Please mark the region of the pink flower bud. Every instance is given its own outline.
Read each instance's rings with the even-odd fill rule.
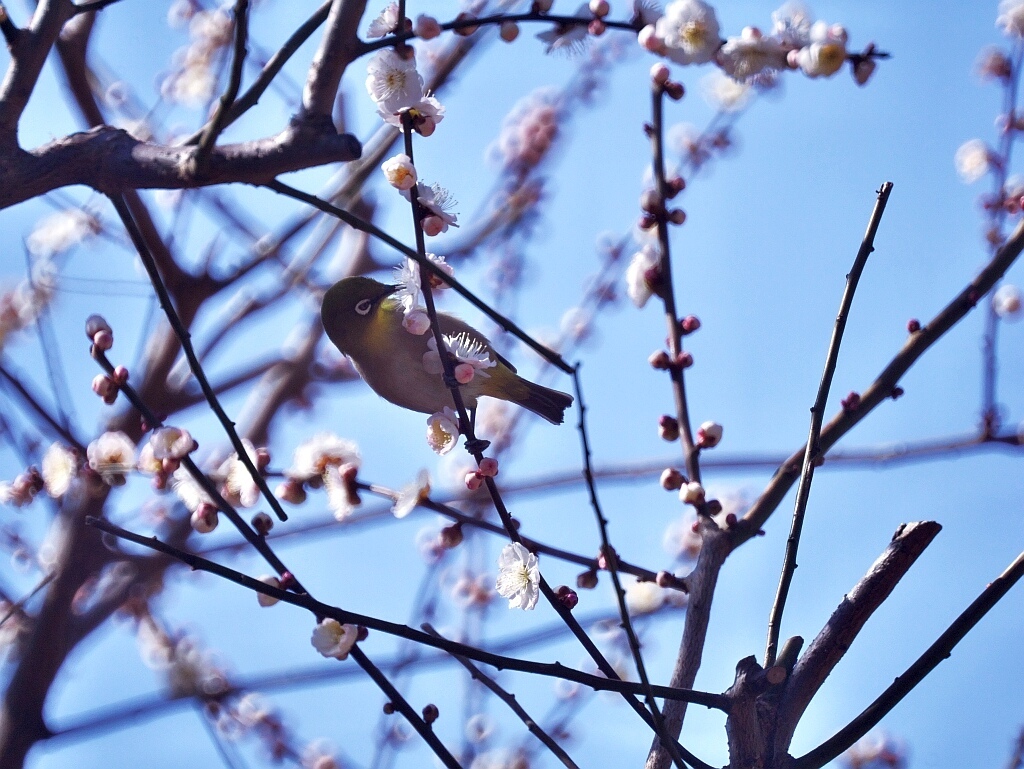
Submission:
[[[698,317],[693,315],[689,315],[680,322],[680,329],[683,335],[687,335],[695,332],[701,327],[701,323]]]
[[[679,176],[674,176],[666,181],[666,194],[669,198],[673,198],[681,192],[686,187],[685,180]]]
[[[488,457],[484,457],[479,464],[478,471],[483,477],[496,477],[498,473],[498,463],[496,459]]]
[[[705,498],[705,491],[699,483],[691,481],[680,488],[679,496],[681,501],[686,504],[697,505],[703,503]]]
[[[276,487],[275,492],[275,496],[282,500],[291,504],[301,504],[306,500],[307,496],[305,489],[300,481],[293,479],[288,479]]]
[[[721,425],[712,421],[707,421],[702,424],[697,432],[697,445],[702,448],[712,448],[717,445],[721,441],[723,430]]]
[[[596,37],[602,35],[606,31],[607,27],[605,23],[599,19],[594,19],[588,23],[588,33],[591,35]]]
[[[896,400],[903,395],[905,392],[903,388],[899,386],[895,386],[890,393],[890,397],[894,400]]]
[[[217,508],[212,504],[208,502],[202,502],[192,514],[190,520],[191,525],[194,530],[201,534],[212,532],[217,526],[219,522]]]
[[[591,570],[585,571],[579,574],[576,579],[577,588],[582,589],[592,589],[596,587],[598,583],[598,573],[592,569]]]
[[[638,43],[647,51],[658,54],[662,53],[665,49],[665,42],[658,36],[654,25],[647,25],[642,29],[638,35]]]
[[[605,0],[590,0],[589,4],[589,8],[595,17],[602,18],[608,15],[610,11],[609,3]]]
[[[108,323],[101,315],[93,314],[87,318],[85,326],[85,331],[87,338],[93,340],[98,332],[104,331],[112,335],[112,330]]]
[[[167,457],[161,460],[161,472],[168,475],[173,474],[180,466],[180,459],[173,457]]]
[[[116,384],[123,385],[127,383],[129,379],[129,372],[127,368],[121,365],[119,365],[114,369],[113,378]]]
[[[252,517],[251,522],[253,529],[261,536],[267,536],[273,528],[273,520],[266,512],[258,512]]]
[[[911,318],[907,323],[907,331],[912,334],[920,331],[921,327],[920,322],[916,319]]]
[[[92,380],[92,389],[94,393],[104,399],[111,391],[116,392],[116,385],[112,379],[103,374],[99,374]]]
[[[663,207],[660,195],[654,190],[648,189],[641,194],[640,201],[640,207],[645,213],[655,214],[662,210]]]
[[[648,230],[653,228],[657,223],[657,218],[649,212],[643,212],[637,221],[637,226],[642,230]]]
[[[511,43],[519,36],[519,27],[514,21],[505,21],[500,26],[499,35],[503,41]]]
[[[678,82],[670,80],[663,85],[664,92],[671,100],[678,101],[683,98],[685,91],[684,86]]]
[[[671,442],[677,440],[680,435],[679,425],[677,420],[673,417],[669,415],[662,415],[659,419],[659,436],[664,440]]]
[[[93,346],[99,351],[104,352],[110,350],[113,345],[113,338],[112,333],[108,330],[99,330],[92,338]]]
[[[566,585],[560,585],[555,592],[556,597],[565,607],[571,611],[577,605],[579,600],[577,593]]]
[[[467,384],[473,380],[475,376],[475,369],[470,363],[462,363],[455,366],[454,373],[456,380],[461,384]]]
[[[468,36],[473,34],[479,29],[479,25],[471,25],[467,26],[458,26],[452,31],[461,36]],[[475,20],[476,16],[467,12],[463,12],[458,14],[455,20],[456,25],[461,24]]]
[[[424,40],[429,40],[438,37],[442,31],[441,26],[435,18],[427,15],[422,14],[417,17],[414,32],[416,36]]]
[[[267,468],[271,461],[271,455],[269,449],[265,447],[260,447],[256,449],[256,459],[255,463],[258,470],[262,471]]]
[[[684,475],[674,468],[666,468],[662,473],[660,479],[660,484],[666,491],[671,491],[680,489],[686,480]]]
[[[651,354],[648,359],[649,364],[656,370],[668,370],[671,366],[671,360],[668,353],[663,350],[658,350]]]
[[[668,212],[668,221],[676,225],[680,225],[684,223],[686,219],[686,213],[681,209],[674,209]]]
[[[670,79],[670,68],[663,63],[659,62],[651,66],[650,75],[653,82],[658,85],[662,85]]]
[[[447,549],[453,549],[462,543],[464,536],[461,522],[460,522],[444,528],[440,531],[439,539],[442,546]]]
[[[841,405],[844,411],[848,413],[855,411],[860,406],[860,394],[854,391],[851,391],[846,398],[841,401]]]
[[[465,479],[465,485],[469,491],[477,491],[483,483],[483,476],[481,476],[477,470],[466,474]]]
[[[553,0],[534,0],[532,6],[534,11],[540,13],[546,13],[550,11],[553,4]]]
[[[436,126],[436,121],[431,118],[423,117],[415,121],[414,130],[422,136],[427,137],[431,136],[435,132]]]
[[[439,216],[431,215],[424,218],[421,222],[421,227],[425,235],[432,237],[442,233],[444,226],[444,222]]]
[[[673,588],[679,585],[680,580],[674,575],[669,572],[662,570],[657,573],[655,583],[662,588]]]
[[[691,367],[694,361],[692,356],[689,352],[683,351],[677,355],[674,363],[678,368],[685,369]]]
[[[277,603],[279,599],[272,596],[261,593],[257,593],[257,598],[258,602],[261,607],[268,607]],[[278,577],[271,575],[264,575],[259,577],[259,581],[269,586],[277,588],[281,588],[281,582]]]

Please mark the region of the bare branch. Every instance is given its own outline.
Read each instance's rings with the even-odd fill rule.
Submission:
[[[311,64],[303,94],[303,106],[299,117],[303,122],[312,121],[330,124],[335,100],[341,79],[349,63],[365,50],[357,35],[357,28],[366,7],[366,0],[333,0],[321,44]]]

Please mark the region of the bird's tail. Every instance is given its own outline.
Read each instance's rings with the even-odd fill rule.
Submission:
[[[575,401],[571,395],[533,383],[515,375],[522,387],[516,387],[514,402],[540,416],[554,424],[562,424],[564,420],[564,412]]]

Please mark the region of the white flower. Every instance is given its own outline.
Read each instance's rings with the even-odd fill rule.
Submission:
[[[406,317],[403,324],[409,332],[421,336],[429,327],[429,319],[426,315],[421,285],[420,262],[407,258],[401,266],[395,268],[393,282],[399,287],[392,296],[402,307]],[[426,258],[448,276],[454,275],[454,268],[446,262],[445,257],[427,253]],[[449,288],[448,284],[431,275],[430,282],[432,288]],[[421,318],[411,319],[414,314],[424,316]]]
[[[457,335],[444,335],[442,338],[448,351],[455,359],[453,366],[465,364],[473,368],[474,373],[484,378],[490,378],[485,369],[497,366],[497,362],[491,358],[491,354],[482,341],[474,339],[466,332],[462,332]],[[429,374],[442,374],[443,366],[437,350],[436,340],[433,336],[427,340],[428,352],[423,355],[423,367]]]
[[[99,232],[101,228],[98,219],[81,210],[71,209],[52,214],[39,221],[26,240],[26,246],[30,254],[35,256],[50,257],[67,250]]]
[[[625,601],[629,613],[634,616],[651,613],[660,609],[665,600],[665,590],[653,582],[643,581],[637,581],[625,587]]]
[[[409,157],[404,154],[399,154],[382,163],[381,168],[389,184],[399,190],[408,190],[417,182],[417,176],[415,168]]]
[[[421,502],[428,498],[431,490],[431,483],[429,474],[427,470],[421,469],[414,480],[402,488],[395,497],[392,511],[396,518],[405,518]]]
[[[789,1],[772,14],[773,27],[772,36],[788,47],[796,49],[804,47],[810,43],[810,34],[813,20],[806,6],[799,2]]]
[[[965,182],[969,184],[978,181],[987,173],[990,167],[990,153],[986,144],[981,139],[972,139],[961,145],[956,152],[954,160],[957,172]]]
[[[824,21],[817,21],[812,26],[810,36],[812,42],[798,51],[796,55],[796,63],[805,74],[812,78],[833,76],[842,66],[846,59],[846,34],[842,27],[835,26],[829,27]]]
[[[698,430],[698,444],[703,448],[712,448],[720,442],[723,434],[723,426],[713,421],[703,422]]]
[[[1014,285],[1008,284],[1003,284],[1000,288],[995,291],[992,298],[992,305],[994,310],[999,317],[1006,319],[1014,319],[1019,317],[1022,305],[1022,299],[1020,290]],[[44,463],[44,478],[45,476],[45,461]]]
[[[435,183],[429,187],[422,183],[418,183],[415,188],[419,204],[425,209],[429,216],[434,216],[441,220],[442,225],[439,231],[446,232],[449,226],[457,226],[457,215],[450,211],[457,203],[447,189]],[[406,190],[403,194],[407,197],[412,193]]]
[[[653,270],[658,266],[660,259],[657,247],[647,244],[634,254],[625,274],[627,293],[637,308],[642,308],[653,294],[649,278],[649,272]]]
[[[717,60],[723,71],[734,79],[745,82],[755,78],[767,71],[787,68],[787,52],[777,39],[764,36],[754,28],[746,27],[739,37],[729,38],[718,53]]]
[[[76,455],[59,443],[53,443],[47,450],[42,459],[42,475],[47,493],[54,499],[62,497],[67,491],[77,472],[78,462]]]
[[[268,607],[280,602],[278,598],[262,593],[257,593],[257,598],[258,602],[261,607]],[[263,575],[259,577],[259,581],[271,587],[281,588],[281,581],[277,576],[271,575]]]
[[[1001,27],[1006,34],[1017,37],[1024,37],[1024,1],[1020,0],[1002,0],[999,6],[999,15],[997,18],[997,26]]]
[[[458,428],[458,417],[453,409],[446,407],[442,411],[431,415],[427,421],[427,442],[431,449],[439,455],[446,455],[455,448],[460,432]]]
[[[701,484],[692,480],[687,484],[682,486],[679,491],[679,496],[681,501],[686,504],[691,504],[695,505],[703,502],[705,498],[705,491]]]
[[[709,104],[718,110],[725,113],[738,112],[744,109],[749,101],[753,91],[752,85],[724,75],[720,70],[715,70],[702,79],[702,91]]]
[[[368,64],[368,76],[366,84],[369,95],[377,103],[379,112],[394,115],[419,103],[423,96],[423,80],[417,70],[414,59],[405,59],[389,47],[377,52]]]
[[[195,450],[196,444],[189,432],[180,428],[165,426],[155,430],[141,452],[138,463],[139,471],[150,473],[155,473],[163,470],[163,460],[179,460]]]
[[[341,521],[348,517],[361,502],[353,485],[357,466],[352,464],[332,465],[327,466],[323,476],[324,485],[328,498],[328,505],[331,509],[336,520]]]
[[[714,9],[702,0],[677,0],[666,7],[664,15],[656,22],[656,34],[665,44],[664,55],[673,61],[682,64],[701,64],[712,60],[721,43],[719,35],[719,24]]]
[[[509,599],[509,608],[518,608],[531,611],[538,601],[540,577],[537,557],[519,542],[506,544],[499,555],[498,564],[499,572],[494,589],[502,596]]]
[[[398,3],[392,2],[384,8],[384,9],[370,24],[367,31],[367,37],[372,38],[378,38],[383,37],[395,31],[398,23]]]
[[[324,657],[332,657],[342,660],[346,659],[358,637],[358,628],[350,624],[342,624],[331,618],[326,618],[315,627],[311,638],[311,642],[315,649]]]
[[[358,467],[362,464],[357,444],[352,441],[343,439],[332,433],[325,433],[318,434],[298,447],[294,453],[292,467],[285,472],[288,477],[303,481],[307,481],[317,477],[322,477],[329,466],[352,465]]]
[[[124,483],[124,477],[135,465],[136,456],[134,443],[122,431],[105,433],[88,445],[87,450],[87,455],[90,467],[99,474],[108,485],[120,485]]]
[[[247,508],[256,505],[260,497],[260,489],[248,468],[240,459],[238,454],[234,453],[220,466],[220,474],[224,476],[226,491],[238,499],[241,506]],[[257,450],[250,441],[244,438],[243,443],[250,462],[255,466],[257,461]]]
[[[201,504],[206,503],[213,505],[213,500],[195,480],[186,468],[182,467],[175,471],[172,477],[172,489],[191,512],[195,512]]]

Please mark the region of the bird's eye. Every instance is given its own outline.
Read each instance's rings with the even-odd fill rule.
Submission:
[[[357,314],[365,316],[370,312],[373,303],[371,299],[363,299],[358,302],[354,308]]]

